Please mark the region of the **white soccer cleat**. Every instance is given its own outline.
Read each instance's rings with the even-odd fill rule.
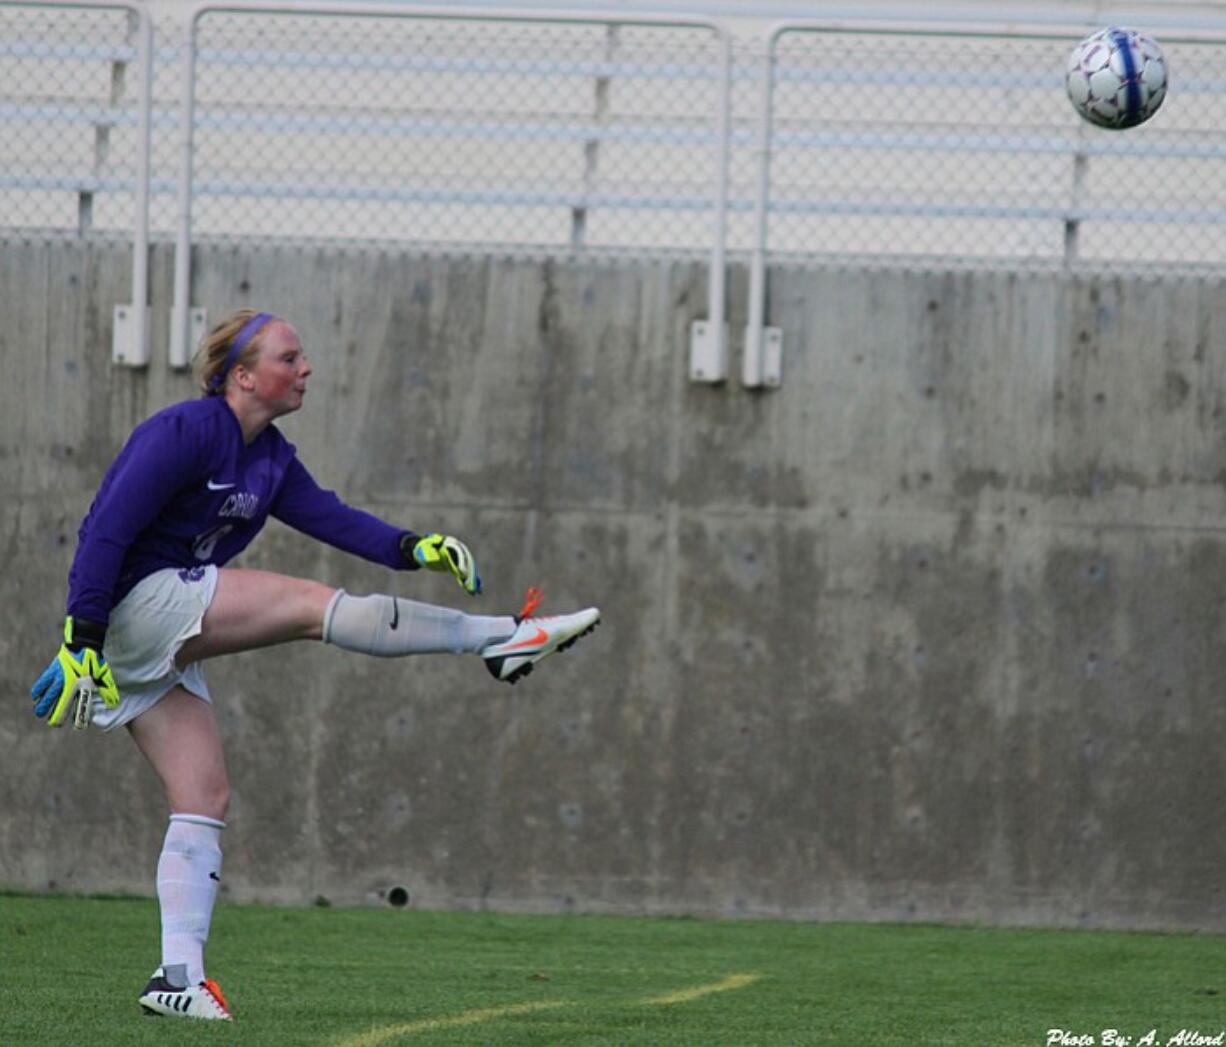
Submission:
[[[139,998],[138,1002],[147,1015],[181,1017],[211,1020],[234,1021],[220,988],[215,981],[207,979],[194,986],[187,986],[184,965],[172,965],[168,971],[161,967],[156,970]]]
[[[526,617],[539,601],[539,595],[530,593],[526,607],[517,618],[517,628],[513,635],[505,640],[486,647],[481,654],[489,671],[495,678],[512,684],[532,671],[535,664],[552,653],[568,648],[580,637],[592,631],[600,620],[600,611],[593,607],[572,614],[547,617]]]

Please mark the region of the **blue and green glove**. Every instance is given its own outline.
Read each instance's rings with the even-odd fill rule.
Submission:
[[[119,704],[120,696],[111,670],[102,653],[106,630],[105,625],[69,616],[65,621],[64,641],[57,655],[31,688],[35,715],[46,720],[50,727],[61,727],[70,717],[75,729],[88,727],[92,714],[93,699],[96,694],[112,710]]]
[[[482,590],[482,582],[474,559],[468,547],[458,539],[435,532],[420,538],[406,535],[402,542],[402,551],[421,567],[434,571],[449,571],[464,590],[471,595],[478,595]]]

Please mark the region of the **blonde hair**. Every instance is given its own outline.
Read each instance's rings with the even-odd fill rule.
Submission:
[[[194,379],[204,396],[224,394],[225,380],[218,381],[234,341],[245,325],[260,312],[251,308],[242,308],[230,314],[217,323],[207,335],[202,338],[195,352],[192,363]],[[249,368],[253,366],[260,350],[262,335],[273,320],[269,320],[250,338],[230,367],[231,372],[234,366],[241,364]]]

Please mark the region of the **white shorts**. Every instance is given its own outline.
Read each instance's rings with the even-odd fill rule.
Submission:
[[[168,568],[155,572],[138,583],[111,612],[103,653],[111,668],[121,699],[117,707],[108,710],[99,698],[95,698],[92,724],[108,731],[127,723],[157,703],[172,687],[179,686],[206,701],[211,701],[200,663],[193,663],[180,670],[175,665],[174,660],[185,641],[201,633],[203,616],[214,596],[219,572],[214,564],[182,569]]]

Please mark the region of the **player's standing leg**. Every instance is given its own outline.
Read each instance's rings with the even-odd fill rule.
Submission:
[[[147,1013],[230,1021],[231,1015],[219,986],[205,975],[204,953],[220,879],[221,858],[220,839],[229,800],[229,783],[212,705],[177,686],[128,725],[130,733],[161,781],[171,814],[157,869],[157,887],[162,923],[162,961],[138,1000]]]

